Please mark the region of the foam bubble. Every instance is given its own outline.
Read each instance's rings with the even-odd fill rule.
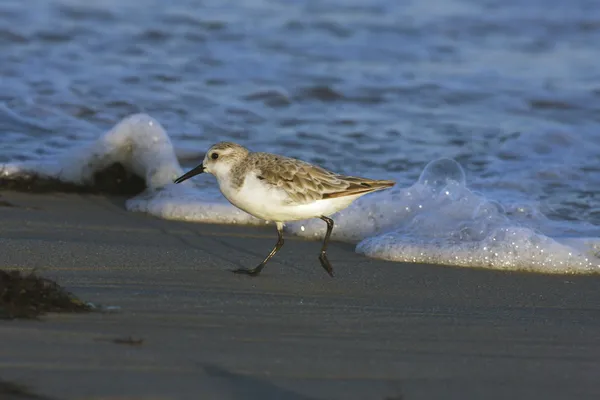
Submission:
[[[466,186],[466,177],[463,169],[456,161],[447,158],[443,158],[431,162],[427,165],[421,174],[418,181],[420,184],[428,186],[434,190],[440,191],[444,189],[449,183],[453,182],[460,186]]]

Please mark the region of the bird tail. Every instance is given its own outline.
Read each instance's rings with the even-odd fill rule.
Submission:
[[[345,179],[351,182],[350,186],[346,189],[342,191],[331,193],[325,194],[322,198],[334,198],[364,194],[377,191],[386,189],[395,185],[395,181],[387,180],[373,180],[365,178],[347,177]]]
[[[392,187],[394,186],[396,182],[391,180],[374,180],[368,183],[376,190],[381,190]]]

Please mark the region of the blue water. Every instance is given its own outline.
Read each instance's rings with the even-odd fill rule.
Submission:
[[[317,163],[337,171],[384,178],[392,175],[402,186],[414,183],[427,163],[443,156],[457,160],[466,172],[468,186],[505,205],[517,205],[559,220],[579,220],[600,224],[597,188],[600,182],[600,2],[589,0],[486,1],[432,0],[204,1],[190,0],[3,0],[0,4],[0,163],[53,156],[95,137],[132,112],[148,112],[166,127],[185,165],[192,165],[212,142],[231,139],[257,150],[278,152]]]

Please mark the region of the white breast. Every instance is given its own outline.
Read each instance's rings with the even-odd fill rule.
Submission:
[[[235,206],[254,216],[265,220],[281,222],[300,220],[323,216],[328,216],[340,210],[345,208],[355,199],[361,195],[359,195],[323,200],[319,200],[311,203],[299,205],[289,204],[287,194],[281,189],[266,185],[263,181],[259,180],[254,174],[247,176],[241,188],[235,188],[229,185],[229,180],[219,180],[220,189],[224,196]]]

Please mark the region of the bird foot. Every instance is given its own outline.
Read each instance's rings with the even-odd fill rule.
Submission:
[[[321,253],[319,257],[319,259],[321,263],[322,266],[329,275],[333,278],[334,276],[333,268],[332,268],[331,264],[328,259],[325,253]]]
[[[238,274],[242,274],[252,276],[257,276],[260,274],[261,270],[262,269],[256,268],[250,269],[240,268],[238,269],[232,270],[233,273]]]

